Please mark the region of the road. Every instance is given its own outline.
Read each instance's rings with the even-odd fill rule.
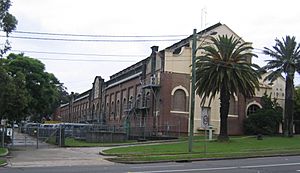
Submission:
[[[165,163],[145,164],[118,164],[116,163],[103,165],[75,166],[49,167],[22,167],[14,168],[8,167],[0,168],[1,173],[67,173],[83,173],[81,172],[90,173],[197,173],[201,172],[206,173],[241,173],[239,172],[248,173],[295,173],[300,172],[300,156],[290,156],[288,157],[278,157],[256,158],[245,159],[229,160],[205,161],[197,161],[186,163],[181,163],[169,162]]]

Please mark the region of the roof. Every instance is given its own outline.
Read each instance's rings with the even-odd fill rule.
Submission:
[[[191,39],[192,39],[193,35],[190,35],[190,36],[184,39],[183,39],[180,41],[164,49],[171,49],[179,47],[183,45],[184,45],[188,44]],[[199,35],[203,34],[216,28],[222,25],[220,22],[207,28],[197,33]]]

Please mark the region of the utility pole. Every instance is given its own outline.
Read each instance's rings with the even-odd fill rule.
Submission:
[[[193,31],[192,49],[192,72],[191,89],[191,93],[190,98],[191,96],[190,105],[190,110],[189,131],[188,149],[189,152],[192,152],[193,143],[194,127],[194,118],[195,100],[195,84],[196,76],[195,69],[196,51],[197,35],[197,31],[195,28]]]

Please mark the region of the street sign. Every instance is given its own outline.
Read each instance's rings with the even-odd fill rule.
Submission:
[[[4,126],[6,125],[7,120],[6,119],[2,119],[1,121],[1,125]]]
[[[210,108],[208,107],[202,107],[201,116],[201,128],[208,129],[209,125],[209,120]]]

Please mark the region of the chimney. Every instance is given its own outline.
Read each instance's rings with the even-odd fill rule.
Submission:
[[[158,48],[160,47],[156,46],[152,46],[151,49],[152,49],[151,58],[151,75],[154,75],[155,74],[156,66],[156,55],[158,51]]]
[[[157,46],[152,46],[151,49],[152,49],[152,53],[155,52],[157,52],[159,47]]]

